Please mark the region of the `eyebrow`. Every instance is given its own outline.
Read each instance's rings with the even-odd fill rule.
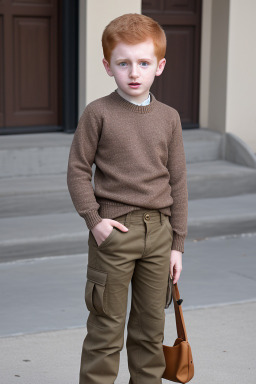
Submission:
[[[131,61],[129,59],[125,58],[119,58],[121,59],[116,59],[116,62]],[[140,61],[147,61],[151,62],[154,60],[147,58],[141,58],[137,60]]]

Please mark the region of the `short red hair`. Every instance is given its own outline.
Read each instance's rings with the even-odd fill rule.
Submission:
[[[166,52],[166,36],[164,31],[160,25],[156,21],[149,17],[141,14],[125,14],[111,21],[104,30],[102,37],[102,44],[104,56],[110,65],[111,54],[116,45],[121,42],[133,45],[140,43],[150,38],[152,38],[155,49],[155,54],[159,62],[164,57]]]

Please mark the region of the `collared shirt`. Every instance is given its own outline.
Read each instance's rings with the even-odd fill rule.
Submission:
[[[140,104],[134,102],[130,102],[132,103],[139,106],[145,106],[150,104],[150,93],[148,97],[146,100],[145,100]]]
[[[135,105],[140,106],[144,106],[149,105],[151,101],[150,94],[150,92],[147,99],[146,99],[141,103],[137,103],[130,101],[129,102]],[[119,95],[120,96],[127,101],[129,101],[119,94],[118,89],[117,88],[115,92],[117,92]]]

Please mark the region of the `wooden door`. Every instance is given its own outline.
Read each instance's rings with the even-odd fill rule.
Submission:
[[[158,21],[165,31],[167,38],[166,66],[164,72],[160,77],[155,79],[154,83],[151,89],[153,94],[161,101],[177,109],[180,114],[183,128],[194,128],[199,126],[199,84],[200,62],[201,15],[201,6],[202,0],[142,0],[142,13]]]
[[[0,52],[1,56],[0,63],[0,126],[3,132],[5,128],[11,127],[38,126],[59,126],[59,64],[59,46],[58,35],[59,31],[58,0],[0,0]]]

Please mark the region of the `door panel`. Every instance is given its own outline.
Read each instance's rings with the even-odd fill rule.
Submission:
[[[167,39],[166,64],[165,70],[161,76],[156,78],[151,89],[152,93],[161,101],[177,109],[181,117],[183,127],[191,128],[198,127],[199,117],[199,88],[200,54],[201,22],[201,0],[142,0],[142,6],[143,14],[151,17],[157,21],[165,31]]]
[[[4,80],[3,89],[4,87],[4,104],[3,119],[1,125],[5,127],[50,125],[55,126],[59,125],[58,116],[58,112],[60,107],[58,103],[58,90],[59,86],[58,69],[59,65],[58,58],[58,0],[3,0],[0,3],[0,17],[4,22],[4,30],[3,34],[4,48],[3,54],[4,60],[3,64]]]
[[[192,108],[193,92],[193,83],[191,80],[193,77],[193,59],[194,37],[194,31],[192,27],[167,26],[165,30],[168,42],[172,49],[167,51],[166,58],[168,65],[161,76],[162,76],[161,80],[157,83],[159,87],[163,87],[157,92],[160,93],[162,102],[172,106],[178,110],[182,118],[182,123],[190,123],[193,112]]]
[[[51,74],[49,45],[50,37],[50,20],[46,18],[21,18],[19,17],[14,19],[14,50],[15,54],[14,65],[14,95],[15,105],[14,110],[16,117],[21,112],[30,110],[37,111],[49,110],[51,103],[49,91],[50,85],[50,72]]]
[[[184,11],[188,12],[190,11],[195,12],[196,10],[196,0],[164,0],[163,4],[164,4],[163,8],[167,11],[175,11],[184,12]]]
[[[54,2],[51,0],[14,0],[13,3],[17,4],[21,4],[25,5],[29,4],[32,5],[30,4],[43,5],[51,4]]]

